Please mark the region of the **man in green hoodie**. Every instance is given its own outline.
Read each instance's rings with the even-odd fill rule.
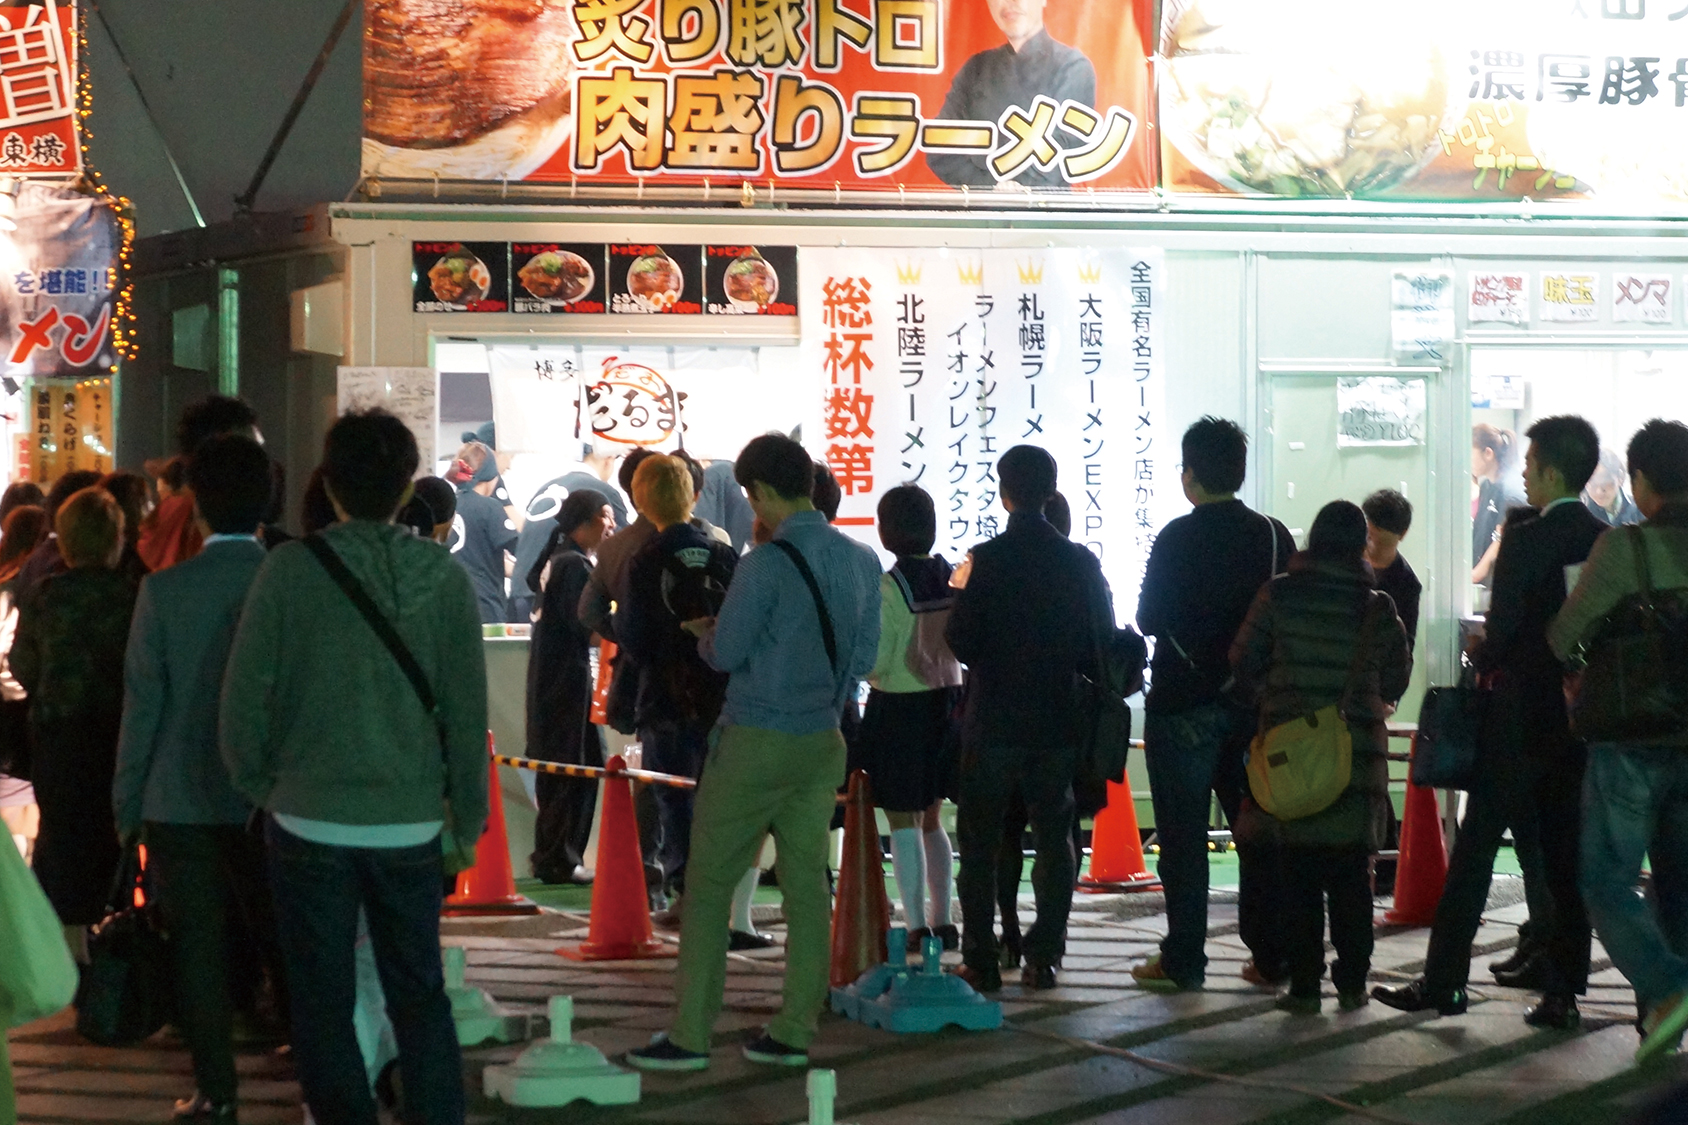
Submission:
[[[354,954],[359,907],[364,909],[398,1043],[407,1121],[460,1124],[465,1112],[460,1053],[442,977],[438,922],[442,893],[442,829],[458,840],[478,840],[488,809],[485,676],[477,608],[469,578],[445,549],[391,522],[409,499],[418,462],[417,443],[401,421],[382,411],[343,416],[327,435],[322,471],[339,521],[320,535],[333,557],[316,556],[312,541],[288,542],[270,553],[251,588],[225,674],[220,711],[220,748],[236,791],[266,812],[271,879],[281,945],[291,981],[293,1055],[306,1102],[317,1121],[375,1125],[376,1114],[353,1028]],[[336,559],[408,650],[437,704],[431,715],[418,688],[328,567]]]

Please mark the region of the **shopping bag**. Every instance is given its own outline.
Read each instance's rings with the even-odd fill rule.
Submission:
[[[57,916],[34,875],[10,840],[0,838],[0,1018],[0,1032],[57,1013],[71,1002],[76,991],[78,975]]]
[[[1451,687],[1433,687],[1426,692],[1421,705],[1410,770],[1411,784],[1427,788],[1470,789],[1475,774],[1478,739],[1489,692],[1467,684]]]
[[[92,930],[88,945],[90,964],[84,969],[82,986],[77,996],[77,1033],[101,1046],[123,1046],[142,1041],[157,1032],[169,1018],[172,1000],[168,963],[168,948],[151,894],[136,894],[144,875],[136,850],[130,849],[120,866],[108,900],[107,917]]]

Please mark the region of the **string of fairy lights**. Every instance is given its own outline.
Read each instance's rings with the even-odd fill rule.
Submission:
[[[132,200],[113,191],[92,162],[89,143],[91,136],[89,123],[93,110],[92,86],[89,69],[88,12],[78,5],[72,9],[77,44],[76,113],[84,184],[105,201],[119,224],[121,235],[115,276],[109,279],[117,294],[110,327],[114,349],[120,358],[133,360],[137,355],[132,268],[135,227]],[[118,366],[114,363],[111,368],[114,374]]]

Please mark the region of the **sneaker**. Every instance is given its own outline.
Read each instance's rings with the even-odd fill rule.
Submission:
[[[1370,996],[1362,988],[1354,991],[1338,991],[1338,997],[1339,1009],[1344,1012],[1351,1012],[1370,1005]]]
[[[1642,1022],[1643,1040],[1635,1055],[1637,1064],[1645,1063],[1660,1054],[1675,1048],[1688,1024],[1688,989],[1676,993],[1653,1007]]]
[[[1173,992],[1200,989],[1200,982],[1186,984],[1178,981],[1168,975],[1163,968],[1161,954],[1152,955],[1143,963],[1132,968],[1131,975],[1140,987],[1152,991]]]
[[[625,1063],[637,1069],[651,1071],[701,1071],[707,1069],[710,1060],[707,1054],[685,1050],[672,1042],[665,1033],[658,1033],[646,1047],[628,1051],[624,1057]]]
[[[808,1066],[809,1058],[807,1051],[786,1045],[776,1040],[764,1030],[757,1037],[745,1043],[742,1049],[743,1056],[750,1061],[762,1064],[799,1068]]]
[[[1304,996],[1291,992],[1287,992],[1277,998],[1274,1006],[1278,1010],[1297,1015],[1317,1015],[1321,1008],[1321,999],[1319,995]]]

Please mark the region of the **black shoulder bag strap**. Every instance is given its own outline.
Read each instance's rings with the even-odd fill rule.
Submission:
[[[820,624],[823,640],[830,664],[835,675],[839,673],[839,661],[833,624],[815,576],[799,550],[788,542],[776,539],[770,541],[769,545],[777,548],[793,562],[807,586],[813,598]]]
[[[383,643],[411,684],[419,700],[433,722],[440,737],[443,754],[445,739],[435,697],[426,675],[392,624],[368,595],[355,576],[329,544],[318,535],[310,535],[301,540],[361,614],[370,628]]]

